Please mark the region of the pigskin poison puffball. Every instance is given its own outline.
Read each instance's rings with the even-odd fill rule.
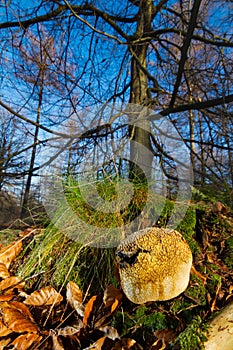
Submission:
[[[123,290],[128,299],[137,304],[141,304],[150,301],[160,301],[172,299],[182,293],[187,287],[189,282],[190,272],[192,264],[192,253],[187,243],[178,231],[153,227],[142,230],[128,236],[118,247],[116,251],[116,257],[118,265],[121,284]]]

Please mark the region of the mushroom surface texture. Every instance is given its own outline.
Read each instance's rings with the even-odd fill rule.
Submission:
[[[128,299],[137,304],[141,304],[150,301],[160,301],[172,299],[182,293],[187,287],[189,282],[190,272],[192,264],[192,254],[188,244],[179,232],[167,229],[152,227],[134,233],[130,235],[117,247],[116,254],[116,258],[118,265],[121,284],[123,290]]]

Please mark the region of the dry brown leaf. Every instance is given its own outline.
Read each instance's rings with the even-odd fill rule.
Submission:
[[[93,312],[94,307],[93,307],[95,302],[98,300],[98,296],[93,296],[88,302],[85,308],[84,312],[83,323],[83,327],[86,328],[89,324],[89,319],[91,315]]]
[[[22,290],[22,289],[25,284],[26,283],[22,281],[22,279],[16,276],[12,276],[5,279],[0,282],[0,291],[6,295],[11,294],[12,294],[14,288],[15,289]]]
[[[117,331],[114,327],[109,326],[105,326],[103,327],[99,327],[99,329],[98,330],[103,332],[105,336],[113,340],[120,339],[119,335]]]
[[[0,277],[4,279],[10,277],[10,274],[5,264],[0,262]]]
[[[19,237],[24,237],[29,236],[37,231],[36,230],[35,228],[26,228],[25,230],[18,233]]]
[[[82,303],[83,301],[83,293],[75,283],[71,281],[69,281],[67,285],[66,298],[71,307],[75,309],[78,314],[82,317],[83,317],[84,313],[84,307]]]
[[[111,306],[111,308],[105,308],[107,307],[101,308],[102,309],[97,312],[97,316],[94,323],[94,327],[97,328],[98,328],[109,323],[111,320],[112,313],[116,311],[118,308],[120,303],[118,299],[115,299],[114,303]]]
[[[114,350],[143,350],[143,349],[134,339],[126,338],[122,338],[122,339],[118,341],[115,345]]]
[[[4,349],[11,341],[11,339],[7,338],[8,339],[1,340],[0,343],[0,349]]]
[[[152,350],[162,350],[166,349],[166,343],[165,345],[161,339],[157,339],[152,345]]]
[[[20,240],[15,242],[14,242],[5,247],[3,247],[0,251],[0,262],[6,265],[7,269],[8,269],[11,263],[20,252],[22,248],[22,241]]]
[[[12,300],[15,296],[14,294],[10,294],[8,295],[0,295],[0,302],[3,302]]]
[[[162,329],[164,330],[159,330],[154,333],[157,338],[157,340],[153,343],[152,348],[154,350],[161,350],[166,349],[167,346],[169,342],[174,341],[177,336],[177,334],[172,330],[166,329]]]
[[[14,345],[15,350],[16,349],[23,350],[27,350],[32,344],[37,343],[39,346],[39,343],[42,338],[40,335],[36,334],[24,334],[19,336],[10,344]]]
[[[2,311],[3,315],[3,319],[8,328],[15,332],[20,333],[28,332],[29,333],[37,333],[40,331],[39,330],[35,323],[31,320],[32,316],[29,317],[30,312],[28,309],[26,312],[24,308],[19,309],[19,308],[4,307]],[[18,302],[13,302],[16,303]],[[22,303],[17,303],[20,304]]]
[[[65,350],[63,346],[62,345],[61,341],[58,337],[53,331],[52,333],[51,336],[52,334],[53,346],[53,350]]]
[[[117,299],[120,303],[121,301],[123,296],[119,289],[116,288],[112,285],[110,285],[105,289],[104,294],[103,300],[106,308],[107,307],[108,307],[115,303],[115,302]]]
[[[74,327],[68,326],[67,326],[63,328],[59,328],[57,331],[57,335],[60,336],[70,336],[75,334],[79,332],[81,328],[81,326],[79,329]]]
[[[117,310],[118,306],[119,308],[119,303],[120,303],[118,299],[115,299],[114,303],[111,305],[111,313],[112,313]]]
[[[33,322],[34,322],[33,316],[32,315],[30,311],[27,306],[20,302],[16,301],[11,301],[3,304],[3,309],[5,307],[18,310],[19,311],[23,314],[29,319]]]
[[[227,300],[232,297],[233,289],[233,285],[230,285],[229,289],[228,290],[229,295],[226,297],[226,301]]]
[[[114,341],[105,336],[99,339],[89,347],[83,350],[96,350],[111,349],[115,349],[113,348],[114,344]]]
[[[12,334],[12,329],[11,331],[8,327],[7,328],[1,320],[0,321],[0,337],[4,337],[10,334],[11,332]]]
[[[63,299],[63,298],[53,287],[49,286],[48,286],[32,293],[28,296],[24,302],[25,304],[33,306],[41,306],[46,305],[59,304]]]

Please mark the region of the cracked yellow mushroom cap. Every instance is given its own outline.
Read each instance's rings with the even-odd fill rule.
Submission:
[[[128,299],[137,304],[141,304],[150,301],[160,301],[172,299],[180,294],[187,288],[189,281],[192,262],[192,254],[189,246],[180,233],[174,230],[151,227],[137,232],[129,236],[117,247],[116,254],[116,258],[118,265],[121,285],[124,292]]]

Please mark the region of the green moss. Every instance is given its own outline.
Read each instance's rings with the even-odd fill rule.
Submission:
[[[188,296],[195,301],[200,305],[205,306],[207,301],[206,297],[207,291],[204,284],[202,282],[199,278],[194,275],[191,275],[191,279],[193,283],[190,285],[186,291],[187,296]]]
[[[221,280],[222,280],[221,276],[212,272],[213,271],[208,271],[208,275],[207,286],[209,292],[214,295],[216,294],[216,290],[219,285],[221,284]]]
[[[180,333],[178,337],[176,338],[175,345],[179,345],[180,349],[183,350],[204,350],[203,342],[207,340],[206,335],[207,330],[208,328],[206,324],[202,323],[201,316],[196,316],[184,331]]]
[[[225,243],[225,248],[223,254],[223,258],[225,263],[228,267],[232,269],[233,267],[233,237],[228,238]]]
[[[170,311],[172,314],[176,314],[181,312],[185,310],[190,306],[190,302],[189,302],[183,298],[175,298],[170,304]]]
[[[154,312],[149,315],[144,317],[142,320],[142,325],[149,329],[151,331],[166,329],[168,327],[168,323],[166,314],[161,312]]]
[[[143,305],[136,309],[135,313],[132,314],[132,318],[136,326],[143,326],[151,331],[159,330],[164,329],[168,327],[168,321],[165,313],[159,312],[151,312],[150,309]]]
[[[218,266],[212,263],[212,264],[209,265],[211,269],[211,270],[218,271],[219,267],[218,269]]]
[[[134,322],[139,323],[143,320],[141,319],[144,318],[148,309],[145,305],[140,306],[138,307],[133,315]]]
[[[194,207],[192,206],[188,208],[183,219],[179,225],[177,226],[177,230],[182,233],[182,234],[188,243],[193,254],[197,253],[201,250],[200,249],[195,239],[194,238],[195,234],[196,222],[196,211]]]
[[[116,327],[119,333],[122,337],[128,335],[132,332],[132,329],[141,329],[141,333],[148,332],[153,332],[157,330],[167,329],[169,325],[169,321],[165,313],[159,312],[151,312],[150,308],[148,308],[144,305],[141,306],[137,307],[137,309],[129,315],[127,312],[121,313],[123,312],[117,312],[113,319],[112,326]]]

